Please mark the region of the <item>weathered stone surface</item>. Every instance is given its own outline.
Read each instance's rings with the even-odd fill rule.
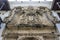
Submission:
[[[52,16],[52,14],[51,10],[45,7],[17,7],[13,9],[12,9],[9,16],[5,18],[4,22],[8,25],[5,26],[7,26],[5,30],[4,30],[2,35],[4,38],[4,40],[11,40],[9,39],[14,40],[55,40],[56,39],[56,35],[54,34],[56,31],[55,25],[53,24],[55,24],[57,20]]]

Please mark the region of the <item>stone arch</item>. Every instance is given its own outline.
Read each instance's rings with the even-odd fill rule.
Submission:
[[[18,40],[40,40],[34,37],[25,37]]]

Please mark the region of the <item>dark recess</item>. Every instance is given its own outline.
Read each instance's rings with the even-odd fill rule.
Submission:
[[[0,0],[0,11],[6,11],[10,10],[10,6],[8,0]]]
[[[60,2],[60,0],[53,0],[52,9],[53,10],[60,10],[59,5],[58,7],[57,2]],[[60,3],[59,4],[60,6]]]
[[[59,17],[60,19],[60,13],[57,13]]]

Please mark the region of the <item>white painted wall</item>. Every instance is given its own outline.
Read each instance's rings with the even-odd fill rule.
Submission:
[[[51,8],[52,4],[52,2],[50,1],[46,2],[48,1],[44,2],[46,1],[39,2],[41,3],[34,1],[35,2],[32,1],[30,2],[22,2],[24,3],[18,2],[9,2],[11,9],[15,8],[13,7],[22,6],[44,6],[50,8]]]

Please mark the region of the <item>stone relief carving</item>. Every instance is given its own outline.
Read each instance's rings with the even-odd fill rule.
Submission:
[[[45,7],[16,7],[10,11],[10,15],[9,16],[5,18],[4,22],[7,24],[7,27],[10,27],[11,29],[9,29],[7,28],[4,30],[3,35],[4,38],[6,38],[8,40],[9,39],[9,40],[12,39],[13,40],[14,39],[14,40],[31,40],[32,39],[32,40],[35,40],[35,38],[37,38],[36,40],[44,40],[45,37],[46,37],[46,39],[50,40],[48,38],[50,38],[51,39],[52,38],[54,40],[55,38],[54,37],[56,37],[55,34],[52,33],[52,32],[55,32],[55,26],[54,26],[54,23],[56,23],[57,20],[52,16],[52,13],[51,10]],[[30,29],[29,27],[31,27]],[[17,28],[17,30],[15,28]],[[39,36],[38,38],[37,36]],[[21,27],[19,28],[19,27]],[[32,28],[32,27],[34,27]],[[35,28],[35,27],[37,27]],[[47,28],[47,27],[49,27]],[[21,29],[23,29],[21,30]],[[22,37],[22,36],[24,36]],[[32,36],[30,37],[30,36]],[[46,36],[44,37],[44,36]],[[47,38],[47,37],[49,37]],[[17,28],[18,27],[18,28]],[[22,28],[21,28],[22,27]],[[40,27],[40,28],[39,28]],[[39,29],[38,29],[39,28]],[[13,29],[13,30],[12,29]],[[34,37],[33,37],[34,36]],[[29,38],[28,37],[29,37]],[[32,38],[31,37],[32,37]],[[30,39],[29,39],[30,38]],[[33,38],[33,39],[32,38]]]
[[[49,25],[51,26],[52,24],[54,26],[53,22],[54,24],[56,22],[56,20],[52,15],[51,9],[50,11],[48,8],[44,7],[37,7],[37,9],[36,9],[32,7],[27,7],[26,9],[23,7],[17,7],[13,9],[12,9],[9,16],[5,18],[4,22],[8,23],[9,24],[17,25],[22,24],[32,24],[30,25],[34,24],[38,24]]]

